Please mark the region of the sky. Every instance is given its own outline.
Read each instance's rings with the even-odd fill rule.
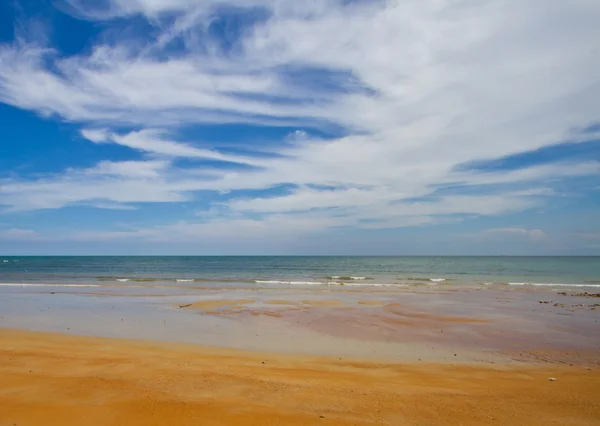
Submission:
[[[208,254],[473,255],[600,255],[600,25],[600,2],[594,0],[184,0],[0,0],[0,254]]]

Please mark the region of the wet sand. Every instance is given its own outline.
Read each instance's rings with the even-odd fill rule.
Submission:
[[[490,424],[509,425],[587,425],[600,424],[600,406],[596,395],[600,385],[600,370],[573,366],[496,366],[442,364],[386,363],[346,358],[299,356],[228,350],[172,343],[99,338],[0,329],[0,425],[196,425],[412,425],[451,424],[474,425]]]
[[[240,307],[244,305],[254,303],[256,300],[251,299],[227,300],[229,299],[219,299],[215,300],[202,300],[198,301],[188,304],[179,305],[180,308],[185,309],[190,309],[205,310],[216,309],[226,307]]]
[[[356,303],[363,305],[374,306],[380,306],[385,305],[385,303],[381,301],[377,300],[360,300]]]
[[[238,425],[337,424],[341,425],[528,424],[600,425],[597,391],[600,387],[600,310],[594,297],[586,294],[483,287],[471,289],[456,288],[332,290],[318,288],[192,289],[182,293],[181,288],[77,289],[43,292],[38,289],[8,287],[0,292],[0,425],[162,425],[167,424]]]
[[[600,353],[600,312],[595,298],[577,291],[528,290],[524,288],[484,286],[473,288],[438,286],[417,287],[413,289],[356,287],[345,289],[280,287],[243,289],[237,288],[183,289],[160,287],[105,288],[56,288],[42,293],[38,287],[4,287],[0,293],[0,327],[107,337],[162,340],[247,350],[316,355],[367,357],[384,361],[459,362],[488,362],[503,363],[531,359],[523,354],[540,352],[566,355],[552,358],[573,360],[573,353],[584,353],[587,361],[595,359],[586,354]]]

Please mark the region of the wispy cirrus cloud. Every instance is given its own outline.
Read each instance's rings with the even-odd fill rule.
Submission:
[[[515,228],[495,228],[493,229],[489,229],[479,232],[477,236],[496,238],[523,238],[531,240],[542,240],[547,238],[547,235],[541,230],[537,229]]]
[[[81,135],[92,143],[122,145],[140,153],[141,160],[127,162],[104,159],[95,166],[37,178],[10,179],[0,183],[0,204],[12,211],[57,208],[82,203],[98,207],[193,201],[206,192],[230,192],[230,198],[213,202],[233,214],[219,218],[199,215],[199,223],[181,222],[168,232],[186,227],[188,235],[204,235],[222,227],[249,234],[279,232],[295,223],[307,224],[297,229],[402,227],[436,223],[462,215],[494,216],[536,208],[553,196],[553,183],[600,175],[600,164],[594,160],[560,162],[503,170],[472,170],[463,166],[479,161],[495,159],[563,142],[583,142],[595,136],[581,130],[600,120],[600,56],[597,51],[599,9],[593,0],[530,2],[512,0],[471,2],[436,1],[372,2],[257,0],[250,1],[110,0],[99,8],[82,1],[71,0],[62,4],[78,17],[121,25],[133,16],[145,18],[155,31],[142,37],[120,38],[118,31],[94,41],[89,51],[65,56],[46,42],[18,41],[0,46],[0,100],[10,105],[67,120],[82,127]],[[251,153],[262,148],[247,144],[245,155],[231,154],[182,133],[185,126],[224,123],[298,127],[304,136],[274,142],[269,147],[276,156],[266,159]],[[230,19],[232,15],[245,17],[244,25],[229,34],[210,32],[216,21]],[[481,186],[481,194],[440,194],[439,187]],[[341,129],[342,136],[321,138],[310,135],[310,129]],[[179,160],[212,160],[211,164],[181,167]],[[230,170],[218,164],[234,163],[251,167]],[[505,189],[486,194],[485,187],[505,185]],[[145,239],[162,230],[139,230]],[[290,188],[282,193],[271,190],[283,186]],[[251,198],[244,191],[260,191]]]
[[[29,241],[43,239],[42,235],[35,231],[30,229],[11,228],[9,229],[0,229],[0,241]]]
[[[201,149],[184,143],[180,143],[166,138],[165,132],[158,129],[148,129],[122,134],[113,133],[100,129],[83,129],[81,133],[83,137],[95,143],[113,143],[146,153],[159,155],[169,157],[181,157],[213,160],[237,163],[249,164],[259,161],[246,157],[229,155],[225,155],[213,150]]]

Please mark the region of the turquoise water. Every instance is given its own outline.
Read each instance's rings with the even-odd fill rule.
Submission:
[[[0,257],[0,283],[7,284],[31,283],[68,284],[80,283],[122,285],[133,283],[140,285],[156,283],[176,283],[180,285],[192,285],[196,283],[211,283],[224,286],[247,285],[284,285],[339,284],[352,285],[407,284],[411,285],[461,283],[478,285],[489,283],[520,285],[545,284],[564,284],[600,287],[600,257],[284,257],[272,256],[240,257],[216,256],[212,257],[176,256],[131,257],[125,256],[58,256],[54,257]]]

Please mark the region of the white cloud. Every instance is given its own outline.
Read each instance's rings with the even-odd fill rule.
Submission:
[[[91,141],[97,143],[106,143],[110,142],[144,152],[172,157],[184,157],[208,159],[227,162],[250,164],[259,161],[232,155],[225,155],[213,150],[195,148],[193,146],[169,140],[165,138],[164,131],[157,129],[148,129],[122,134],[109,133],[103,130],[85,129],[81,131],[82,136]]]
[[[11,228],[12,229],[0,230],[0,241],[22,241],[37,240],[43,237],[34,230],[27,229]]]
[[[581,131],[598,120],[600,105],[600,60],[596,40],[600,38],[600,10],[596,0],[547,1],[487,0],[478,2],[430,1],[344,2],[340,1],[232,0],[195,2],[183,0],[112,0],[106,9],[91,9],[87,2],[69,0],[72,9],[92,20],[143,15],[154,25],[158,36],[143,41],[98,39],[91,52],[65,57],[44,44],[18,42],[0,46],[0,101],[19,107],[83,124],[82,136],[94,143],[115,143],[138,151],[150,159],[133,162],[102,161],[95,167],[42,178],[6,180],[0,187],[0,203],[13,210],[57,208],[83,202],[100,207],[142,202],[174,202],[194,200],[196,191],[264,190],[283,184],[293,188],[281,196],[262,195],[253,199],[233,197],[225,206],[240,217],[177,225],[172,231],[186,228],[191,234],[233,229],[252,235],[258,230],[275,232],[298,222],[298,229],[320,229],[336,226],[375,227],[410,226],[437,222],[454,215],[496,215],[536,208],[552,193],[552,181],[600,174],[600,163],[593,161],[548,164],[493,172],[460,169],[461,164],[493,159],[566,141],[581,142],[594,136]],[[324,141],[298,129],[272,150],[280,156],[267,159],[254,155],[237,156],[223,153],[196,140],[174,140],[181,127],[191,124],[232,122],[319,127],[332,125],[345,130],[346,136]],[[231,52],[223,52],[206,30],[222,5],[241,10],[263,6],[270,14],[243,33]],[[440,185],[510,185],[502,194],[437,196]],[[214,166],[183,170],[177,167],[177,158],[213,160],[255,166],[226,171]],[[124,122],[142,130],[123,133],[117,130]],[[168,48],[174,39],[184,47],[174,55]],[[243,215],[264,214],[263,219],[251,220]],[[320,85],[325,77],[331,87]],[[313,70],[307,78],[302,69]],[[430,201],[413,201],[426,196]]]
[[[293,2],[286,0],[206,0],[199,1],[189,0],[110,0],[101,5],[91,5],[87,2],[80,0],[65,0],[70,7],[66,10],[94,20],[106,20],[138,14],[144,15],[153,22],[160,19],[161,14],[173,14],[179,12],[186,12],[180,17],[180,21],[176,27],[181,30],[188,28],[184,24],[199,18],[204,18],[220,7],[227,6],[237,8],[254,8],[263,7],[280,16],[305,16],[316,13],[321,13],[329,8],[342,4],[341,0],[306,0],[302,2]]]
[[[464,182],[468,182],[472,183],[475,181],[479,184],[490,184],[520,182],[558,181],[567,177],[573,177],[600,174],[600,161],[582,161],[577,163],[569,162],[562,163],[560,162],[549,164],[539,165],[510,171],[502,170],[493,172],[457,174],[452,178],[459,182],[463,181],[464,175]]]
[[[42,209],[52,209],[75,204],[87,203],[94,206],[98,202],[121,203],[150,202],[175,202],[188,200],[189,196],[168,183],[161,173],[166,170],[168,163],[163,161],[135,161],[117,162],[103,161],[93,168],[78,170],[69,170],[64,175],[37,180],[33,182],[9,182],[0,186],[0,205],[7,206],[8,211],[16,211]]]
[[[104,177],[111,177],[115,176],[119,177],[136,178],[160,178],[160,172],[168,169],[169,163],[165,161],[124,161],[120,162],[102,161],[92,168],[79,171],[73,170],[71,173],[75,175],[90,175]]]
[[[547,234],[538,229],[533,229],[531,230],[523,228],[497,228],[493,229],[489,229],[479,232],[479,236],[494,238],[524,238],[530,240],[542,240],[547,238]]]
[[[207,122],[254,121],[277,124],[301,123],[318,112],[310,108],[291,104],[286,109],[266,101],[253,100],[252,96],[277,96],[289,99],[307,100],[323,97],[317,92],[307,94],[285,86],[271,69],[248,71],[242,63],[238,66],[217,63],[217,59],[208,57],[200,60],[194,55],[181,59],[161,61],[150,56],[135,56],[132,45],[128,50],[126,40],[119,47],[97,46],[91,55],[63,58],[54,50],[31,45],[0,45],[0,100],[19,107],[34,110],[46,115],[56,114],[74,121],[96,121],[102,124],[133,123],[153,126],[163,124]],[[59,72],[53,72],[45,67],[50,61]]]
[[[197,223],[181,221],[168,225],[115,232],[79,232],[64,237],[68,239],[87,241],[120,240],[136,240],[158,242],[179,241],[183,242],[214,241],[233,243],[239,242],[241,236],[246,241],[258,240],[263,241],[290,241],[300,237],[305,238],[310,235],[316,235],[328,228],[353,223],[353,221],[319,214],[299,215],[287,215],[275,214],[262,219],[236,218],[232,219],[226,217],[214,217],[210,220]]]
[[[108,130],[104,129],[82,129],[81,134],[84,138],[96,143],[106,142],[109,136]]]

